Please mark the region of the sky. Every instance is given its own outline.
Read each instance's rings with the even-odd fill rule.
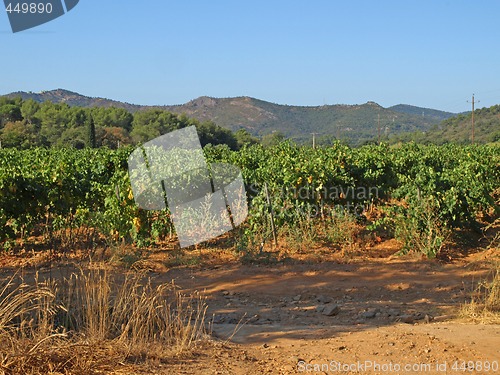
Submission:
[[[0,95],[16,91],[38,91],[62,88],[95,97],[102,97],[144,105],[160,105],[181,104],[200,96],[224,97],[249,96],[276,103],[292,105],[357,104],[374,101],[385,107],[402,103],[454,112],[469,111],[472,93],[480,101],[475,108],[500,104],[500,1],[496,0],[342,0],[287,0],[230,0],[80,0],[79,4],[64,16],[38,27],[13,34],[4,7],[0,8]]]

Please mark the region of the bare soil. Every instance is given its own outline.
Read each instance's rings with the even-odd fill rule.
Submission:
[[[198,291],[206,296],[208,306],[207,329],[211,338],[198,344],[188,355],[159,363],[137,364],[124,364],[115,369],[114,374],[294,374],[298,373],[333,374],[354,374],[417,373],[436,374],[471,373],[500,373],[495,364],[500,365],[500,324],[476,324],[458,317],[460,305],[469,300],[476,284],[487,276],[492,260],[499,259],[499,252],[475,253],[449,262],[426,260],[413,256],[396,257],[375,255],[333,259],[322,262],[296,261],[271,265],[259,264],[243,265],[237,262],[215,262],[201,266],[168,268],[153,267],[149,274],[155,283],[174,282],[187,293]],[[59,266],[49,270],[46,266],[37,271],[43,274],[63,275],[74,266]],[[4,275],[13,271],[4,259]]]
[[[435,261],[396,258],[392,259],[353,260],[347,264],[333,262],[284,266],[233,265],[219,266],[203,270],[173,270],[157,277],[167,280],[173,279],[189,291],[202,291],[207,294],[212,334],[228,345],[222,346],[220,351],[193,364],[180,364],[174,369],[180,373],[246,374],[261,373],[279,374],[312,373],[387,373],[387,367],[365,368],[371,365],[401,366],[412,365],[410,373],[453,373],[452,366],[458,364],[457,372],[481,372],[476,370],[460,368],[464,362],[473,361],[500,361],[500,325],[478,325],[458,319],[457,314],[461,304],[469,299],[475,284],[487,274],[488,268],[480,262],[464,260],[445,265]],[[329,317],[321,310],[336,304],[339,313]],[[401,374],[408,371],[394,371]]]

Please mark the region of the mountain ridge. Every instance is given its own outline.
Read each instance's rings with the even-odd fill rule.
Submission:
[[[126,109],[131,112],[150,109],[166,110],[178,114],[184,114],[202,121],[210,120],[223,127],[234,131],[244,128],[254,135],[261,136],[278,131],[287,137],[298,140],[310,139],[312,132],[319,136],[339,138],[355,146],[376,138],[379,132],[384,137],[396,134],[419,131],[427,131],[444,119],[456,115],[448,112],[401,104],[391,107],[385,108],[373,101],[361,104],[343,104],[308,106],[301,106],[273,103],[247,96],[220,98],[201,96],[183,104],[169,105],[138,105],[104,98],[87,96],[64,89],[57,89],[38,93],[21,91],[3,95],[11,98],[20,97],[24,100],[32,99],[38,102],[51,101],[55,103],[65,103],[71,106],[94,107],[114,107]],[[428,112],[427,116],[415,113]],[[378,119],[379,114],[381,119],[379,130]]]

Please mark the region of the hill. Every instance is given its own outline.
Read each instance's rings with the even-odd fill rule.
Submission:
[[[434,121],[442,121],[451,117],[456,116],[456,114],[454,113],[432,109],[403,104],[400,104],[393,106],[387,108],[396,112],[408,114],[425,117]]]
[[[122,108],[132,112],[139,110],[142,106],[103,98],[85,96],[65,89],[55,89],[57,90],[43,91],[39,93],[19,91],[4,95],[5,97],[12,98],[20,97],[24,100],[31,99],[37,102],[41,103],[46,101],[50,101],[54,103],[65,103],[71,106],[88,107],[104,107],[108,108],[111,107]]]
[[[96,107],[113,107],[122,108],[132,112],[150,108],[156,108],[170,111],[179,114],[183,113],[202,121],[210,120],[223,127],[235,131],[242,128],[247,130],[253,135],[261,136],[275,132],[280,132],[285,136],[300,141],[311,139],[311,133],[316,133],[319,138],[339,138],[354,146],[377,138],[379,132],[377,119],[380,115],[380,133],[382,138],[408,132],[427,131],[445,116],[452,115],[445,112],[406,105],[385,108],[374,102],[356,105],[291,106],[272,103],[249,97],[219,98],[201,97],[181,105],[167,106],[142,106],[101,98],[90,97],[62,89],[58,89],[39,93],[25,92],[16,92],[6,95],[11,98],[18,97],[25,99],[32,99],[38,102],[51,101],[55,103],[65,103],[71,106]],[[422,112],[429,114],[422,117]]]
[[[293,106],[276,104],[248,97],[226,98],[216,98],[202,97],[179,106],[171,106],[163,107],[170,111],[178,113],[183,113],[201,120],[212,120],[219,125],[234,130],[244,128],[254,135],[261,135],[278,131],[291,138],[301,141],[311,138],[311,133],[317,133],[319,137],[324,136],[330,136],[342,139],[353,145],[358,145],[364,142],[375,139],[378,135],[377,119],[380,114],[381,137],[404,132],[421,131],[427,130],[433,125],[439,122],[433,118],[399,112],[381,106],[374,102],[358,105]]]
[[[394,140],[403,141],[414,140],[418,142],[441,144],[449,142],[458,143],[470,143],[472,136],[472,114],[468,112],[451,117],[432,127],[426,132],[419,132],[408,134],[404,134],[394,137]],[[495,105],[491,107],[478,109],[474,111],[475,126],[474,127],[474,142],[479,143],[500,142],[500,105]]]

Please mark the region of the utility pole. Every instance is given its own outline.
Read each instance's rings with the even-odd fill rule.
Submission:
[[[378,120],[377,124],[378,134],[378,143],[380,146],[380,138],[381,134],[380,123],[380,114],[378,114]]]
[[[311,133],[313,137],[312,138],[312,148],[314,149],[316,148],[315,135],[319,134],[317,133],[313,133],[315,132]]]
[[[475,101],[474,94],[472,96],[472,100],[471,102],[467,101],[472,104],[472,113],[471,117],[472,121],[472,132],[471,143],[474,144],[474,136],[475,138],[474,129],[475,126],[474,121],[474,107],[475,103],[479,103],[481,101]]]

